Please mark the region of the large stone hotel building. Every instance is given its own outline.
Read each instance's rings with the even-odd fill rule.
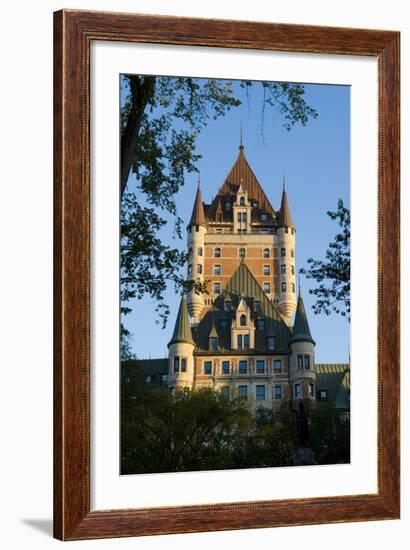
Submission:
[[[182,297],[172,337],[168,343],[169,354],[167,359],[134,362],[144,369],[146,383],[167,386],[173,390],[211,386],[231,398],[239,396],[258,406],[277,409],[284,400],[308,399],[331,404],[345,410],[349,407],[350,370],[348,365],[315,365],[315,342],[310,331],[308,319],[300,289],[296,289],[296,228],[293,222],[284,182],[280,209],[274,209],[246,159],[243,145],[240,144],[238,157],[211,204],[204,204],[199,183],[187,232],[189,259],[187,269],[188,278],[206,282],[209,294],[198,294],[193,291]]]

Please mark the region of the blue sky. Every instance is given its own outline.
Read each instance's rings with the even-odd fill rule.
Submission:
[[[266,110],[262,134],[261,95],[258,87],[253,87],[248,100],[239,85],[235,83],[235,92],[242,100],[242,105],[233,109],[225,116],[215,121],[211,120],[198,138],[197,151],[202,157],[199,162],[203,199],[208,204],[215,195],[237,157],[241,121],[243,128],[243,140],[247,159],[274,208],[279,209],[284,174],[292,216],[296,229],[296,270],[304,266],[308,257],[323,258],[328,245],[333,240],[338,228],[337,224],[326,215],[327,210],[337,210],[337,200],[341,197],[347,207],[350,203],[350,90],[349,86],[325,85],[305,85],[305,100],[317,110],[319,115],[316,120],[311,119],[304,128],[299,125],[288,131],[282,127],[283,120],[278,112]],[[124,317],[124,324],[132,333],[132,348],[139,358],[167,356],[167,344],[171,336],[179,302],[173,287],[169,287],[166,297],[172,311],[167,326],[164,330],[156,323],[155,302],[149,298],[132,302],[133,313]],[[349,326],[347,320],[337,315],[314,315],[311,307],[315,299],[307,292],[314,283],[302,277],[301,286],[313,338],[316,340],[316,363],[348,362],[349,352]],[[184,186],[176,197],[179,214],[185,222],[189,220],[196,191],[197,175],[187,174]],[[164,240],[185,250],[186,235],[180,240],[172,240],[171,230],[163,232]]]

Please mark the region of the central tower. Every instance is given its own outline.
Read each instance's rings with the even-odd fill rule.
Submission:
[[[205,312],[210,308],[234,273],[241,261],[246,261],[247,266],[268,298],[278,309],[284,320],[289,326],[296,307],[295,278],[295,228],[292,221],[288,199],[284,183],[279,211],[274,209],[245,157],[244,147],[241,142],[237,158],[216,196],[210,204],[203,204],[199,181],[190,221],[187,227],[188,237],[188,279],[206,282],[209,294],[197,294],[193,291],[189,292],[187,298],[188,309],[194,326],[198,324]]]

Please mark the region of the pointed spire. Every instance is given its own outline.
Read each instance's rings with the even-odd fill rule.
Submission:
[[[291,341],[292,343],[298,341],[306,341],[311,343],[315,346],[315,342],[312,337],[309,326],[306,312],[301,292],[299,286],[299,293],[297,306],[293,330],[293,335]]]
[[[168,345],[182,342],[191,344],[195,346],[195,342],[193,340],[191,328],[189,319],[187,303],[186,300],[185,295],[183,295],[180,304],[175,324],[173,335]]]
[[[201,225],[207,227],[205,214],[203,204],[202,195],[200,187],[200,177],[198,174],[198,186],[196,196],[192,213],[190,222],[188,227],[195,225]]]
[[[281,205],[278,218],[278,227],[294,227],[292,221],[287,195],[285,187],[285,180],[283,176],[283,190],[282,194]]]

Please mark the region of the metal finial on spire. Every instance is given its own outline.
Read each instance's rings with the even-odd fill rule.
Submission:
[[[242,121],[241,119],[240,128],[240,142],[239,149],[242,150],[244,148],[243,143],[243,132]]]
[[[198,173],[198,189],[200,189],[200,170]]]
[[[282,180],[283,186],[283,191],[285,191],[285,175],[283,171],[283,182]]]

